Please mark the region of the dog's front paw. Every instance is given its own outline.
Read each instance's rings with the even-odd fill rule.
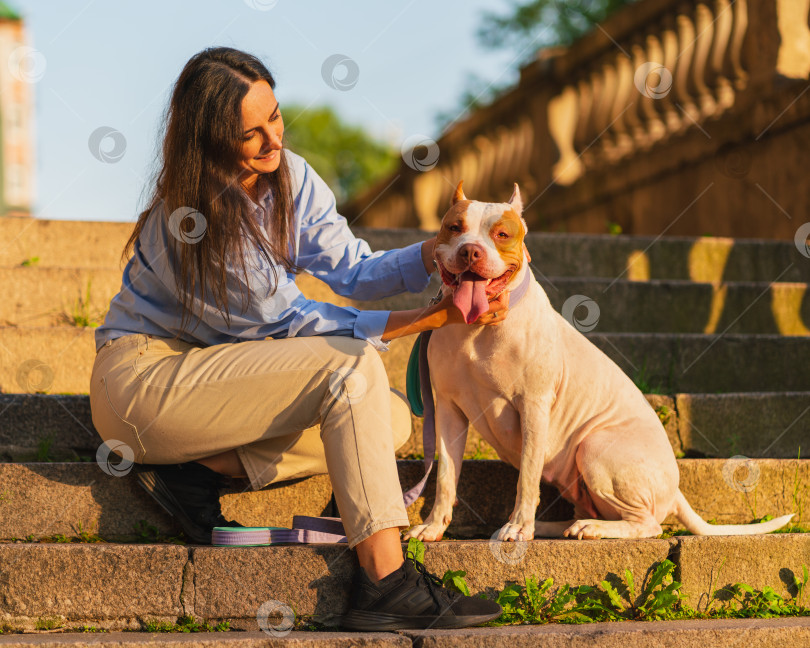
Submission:
[[[534,539],[535,523],[532,519],[529,524],[519,524],[510,522],[504,525],[498,532],[495,538],[500,541],[528,541]]]
[[[403,539],[415,538],[421,541],[428,542],[438,541],[442,539],[443,534],[447,527],[448,526],[436,523],[429,524],[417,525],[407,530],[403,535]]]
[[[603,521],[592,519],[575,520],[575,522],[563,532],[563,537],[575,537],[580,540],[585,539],[599,539],[604,537]]]

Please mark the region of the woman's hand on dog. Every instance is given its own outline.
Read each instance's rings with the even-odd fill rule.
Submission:
[[[497,325],[504,321],[507,317],[509,304],[509,291],[504,291],[489,303],[489,311],[478,317],[471,325]],[[444,311],[446,314],[446,320],[443,325],[454,324],[464,324],[465,320],[463,315],[453,302],[453,298],[452,294],[447,294],[435,307],[437,311]]]

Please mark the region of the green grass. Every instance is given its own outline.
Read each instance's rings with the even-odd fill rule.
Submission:
[[[84,296],[80,293],[69,312],[64,314],[64,318],[68,324],[78,327],[97,327],[103,322],[104,312],[91,312],[91,280],[88,279],[87,283],[86,292]]]
[[[52,618],[39,618],[35,623],[35,630],[50,630],[60,628],[63,626],[62,621],[57,618]]]
[[[38,264],[41,257],[35,256],[26,259],[22,261],[20,265],[23,267],[32,267]]]
[[[657,407],[656,406],[655,410],[658,417],[664,428],[668,422],[673,414],[673,412],[667,405],[661,405]]]
[[[186,544],[182,539],[182,535],[174,536],[166,536],[160,533],[157,527],[146,520],[140,519],[134,526],[136,537],[135,543],[157,543]]]
[[[636,371],[632,379],[634,383],[641,392],[645,394],[667,394],[668,392],[660,382],[654,384],[650,382],[650,377],[648,373],[646,357],[642,365],[641,369]]]
[[[45,438],[40,440],[37,446],[36,457],[36,462],[48,462],[53,461],[51,454],[51,449],[55,439],[52,433]]]
[[[95,627],[95,626],[82,625],[72,627],[65,629],[69,632],[84,633],[104,633],[109,632],[109,630]]]
[[[231,630],[229,621],[225,621],[214,624],[207,620],[201,622],[196,620],[193,616],[182,616],[174,623],[159,621],[146,621],[143,625],[142,631],[153,633],[183,633],[206,632],[226,632]]]
[[[630,569],[625,569],[623,578],[613,575],[595,585],[564,585],[555,588],[553,579],[540,580],[528,574],[522,583],[512,582],[496,593],[495,599],[503,609],[502,616],[486,625],[495,626],[514,624],[587,623],[601,621],[742,618],[766,618],[788,616],[810,616],[808,604],[810,574],[806,565],[802,565],[800,576],[793,575],[795,596],[785,598],[768,585],[760,590],[743,583],[737,583],[713,590],[705,609],[700,611],[688,605],[680,583],[674,579],[676,565],[668,559],[656,564],[646,581],[637,583]],[[448,587],[469,596],[469,589],[465,580],[466,572],[447,570],[442,581]],[[423,562],[426,547],[418,540],[410,539],[406,551],[413,559]]]

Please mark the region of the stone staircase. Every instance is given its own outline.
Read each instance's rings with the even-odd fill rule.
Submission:
[[[92,425],[87,392],[94,355],[93,328],[74,325],[99,318],[121,284],[120,252],[133,224],[0,219],[0,275],[7,296],[0,305],[0,593],[0,625],[31,630],[45,618],[70,626],[89,624],[114,630],[139,628],[144,620],[174,620],[181,615],[231,621],[234,627],[256,630],[257,610],[264,601],[280,601],[300,615],[327,616],[343,610],[355,557],[342,546],[227,548],[177,545],[166,541],[180,530],[138,487],[131,474],[112,478],[94,462],[99,440]],[[810,461],[799,458],[810,449],[810,299],[805,299],[810,263],[789,241],[530,234],[527,240],[535,273],[556,309],[569,310],[572,324],[580,326],[596,311],[598,322],[586,335],[632,376],[658,413],[679,459],[682,489],[700,515],[720,523],[744,523],[761,516],[795,513],[801,526],[810,525]],[[738,581],[792,595],[792,576],[810,561],[810,535],[797,533],[736,538],[675,536],[660,539],[590,541],[539,540],[502,547],[488,538],[506,520],[514,502],[516,471],[495,459],[491,449],[472,431],[449,541],[429,545],[425,561],[433,572],[464,568],[472,592],[491,592],[530,574],[560,584],[594,584],[629,567],[638,581],[665,557],[674,562],[690,604],[696,607],[718,587]],[[290,526],[292,514],[319,515],[327,508],[331,489],[326,475],[253,492],[236,490],[222,493],[224,513],[244,524]],[[625,645],[634,629],[554,627],[363,635],[364,643],[439,645],[479,640],[551,645]],[[694,628],[713,629],[707,646],[743,640],[752,645],[810,633],[793,620],[753,626],[727,621],[640,630],[632,640],[653,646],[673,633],[686,642]],[[367,308],[415,308],[436,292],[436,282],[424,293],[359,304],[337,296],[309,276],[298,279],[307,297]],[[414,436],[399,453],[402,486],[411,486],[421,476],[421,419],[414,419]],[[383,358],[393,387],[403,390],[412,337],[395,340]],[[374,249],[400,247],[427,237],[415,230],[358,230]],[[564,519],[571,511],[552,488],[543,487],[539,518]],[[58,643],[138,643],[138,635],[70,638],[59,634]],[[200,643],[270,641],[265,634],[200,635]],[[339,645],[358,639],[358,635],[294,633],[287,637]],[[414,524],[430,511],[435,484],[431,479],[423,496],[408,511]],[[10,635],[0,642],[26,646],[47,638]],[[93,540],[95,533],[107,542],[64,542],[73,536]],[[571,308],[571,297],[587,303]]]

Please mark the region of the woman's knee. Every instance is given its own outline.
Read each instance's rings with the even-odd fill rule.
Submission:
[[[397,390],[392,388],[391,391],[391,408],[392,430],[394,449],[397,450],[406,444],[411,437],[412,427],[411,412],[406,397]]]
[[[331,372],[329,383],[330,391],[337,397],[348,396],[351,402],[356,402],[375,392],[381,397],[388,389],[388,375],[380,355],[373,345],[365,340],[350,338],[340,338],[338,343],[340,353],[331,359],[328,367]]]

